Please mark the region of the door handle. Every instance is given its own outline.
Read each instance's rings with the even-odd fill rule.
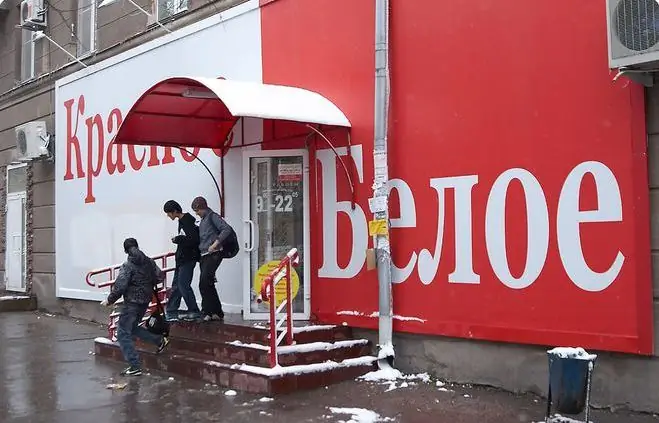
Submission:
[[[250,252],[254,250],[254,246],[255,232],[254,222],[250,220],[245,220],[244,222],[248,224],[250,229],[250,233],[249,238],[250,240],[249,247],[247,243],[245,243],[245,250],[246,252]]]

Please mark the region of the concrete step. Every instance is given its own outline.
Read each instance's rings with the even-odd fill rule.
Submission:
[[[355,378],[375,369],[377,357],[365,356],[338,361],[274,368],[222,362],[190,353],[185,355],[169,352],[157,355],[150,351],[140,350],[143,366],[147,369],[161,371],[203,381],[246,392],[269,395],[283,394],[301,390],[313,389]],[[117,360],[124,360],[117,345],[103,338],[98,338],[95,342],[95,350],[97,357],[105,357]]]
[[[206,323],[188,322],[176,322],[171,324],[170,335],[174,338],[219,342],[227,342],[238,341],[248,344],[268,344],[270,333],[268,328],[264,325],[257,324],[253,325],[247,325],[243,323],[234,323],[226,322],[210,322]],[[348,340],[352,338],[352,329],[346,326],[318,325],[306,325],[294,327],[294,338],[297,343],[330,342]]]
[[[29,311],[33,311],[37,309],[37,301],[36,297],[30,296],[23,294],[0,292],[0,312],[10,312]]]
[[[218,342],[172,336],[168,348],[172,353],[193,354],[211,360],[216,360],[227,363],[248,364],[258,366],[269,366],[270,361],[270,349],[268,345],[252,343],[246,344],[240,341]],[[329,342],[300,343],[290,346],[280,346],[277,351],[280,366],[289,366],[322,363],[328,361],[341,361],[371,354],[371,343],[367,340],[344,340]],[[148,346],[138,342],[138,345],[142,348],[148,349]]]

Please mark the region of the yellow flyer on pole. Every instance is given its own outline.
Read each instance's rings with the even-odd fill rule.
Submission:
[[[369,235],[372,236],[380,235],[383,236],[388,236],[387,221],[384,219],[376,219],[378,220],[373,220],[369,222]]]

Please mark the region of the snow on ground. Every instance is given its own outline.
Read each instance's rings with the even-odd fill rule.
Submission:
[[[229,390],[225,392],[225,396],[236,396],[237,394],[238,393],[234,390]]]
[[[583,420],[579,420],[563,416],[559,414],[556,414],[549,418],[548,422],[551,423],[583,423]],[[537,422],[534,423],[545,423],[544,419],[543,421]],[[590,423],[594,423],[591,420]]]
[[[386,422],[393,421],[393,419],[388,417],[382,417],[377,413],[373,411],[365,409],[359,408],[345,408],[329,407],[330,411],[334,414],[343,415],[350,415],[350,419],[344,423],[367,423]]]
[[[371,372],[357,378],[359,380],[385,385],[389,385],[385,392],[392,391],[399,388],[405,388],[416,385],[418,381],[422,383],[429,383],[431,379],[427,373],[421,373],[413,375],[403,375],[399,370],[392,368],[386,368]],[[437,386],[441,388],[445,383],[437,381]]]

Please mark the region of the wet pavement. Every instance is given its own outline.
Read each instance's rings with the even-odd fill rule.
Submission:
[[[349,382],[314,391],[295,394],[272,399],[246,394],[227,395],[227,389],[181,378],[171,378],[163,374],[150,374],[130,379],[116,377],[123,365],[93,356],[93,338],[107,334],[102,327],[41,313],[0,313],[0,423],[39,423],[218,422],[370,422],[379,421],[421,423],[501,423],[538,422],[543,420],[545,406],[542,399],[529,395],[514,395],[496,390],[448,384],[439,388],[434,381],[409,380],[403,388],[399,382],[392,391],[390,383]],[[659,417],[645,414],[617,413],[595,410],[591,419],[596,423],[659,423]],[[110,384],[128,384],[122,388],[107,389]],[[369,411],[347,410],[343,408],[359,408]]]

